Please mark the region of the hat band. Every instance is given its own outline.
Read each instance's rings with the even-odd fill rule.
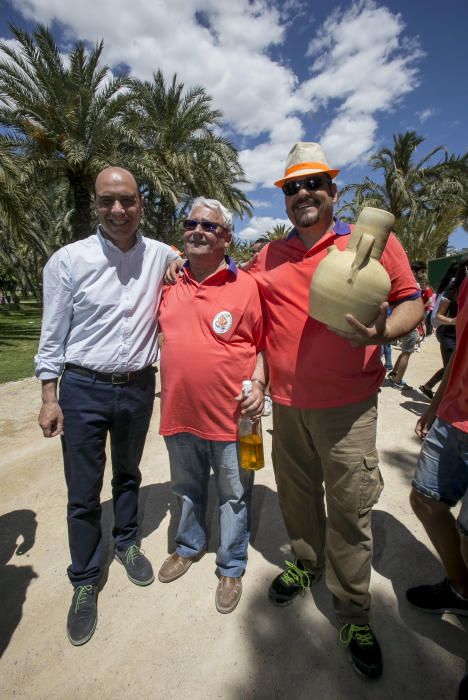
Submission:
[[[303,163],[300,163],[290,167],[285,171],[285,177],[286,177],[295,172],[300,170],[309,169],[313,169],[322,172],[326,172],[330,170],[329,166],[326,164],[318,162],[307,162]]]

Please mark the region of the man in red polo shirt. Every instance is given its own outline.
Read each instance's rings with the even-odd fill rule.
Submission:
[[[261,251],[250,271],[256,279],[264,302],[266,350],[273,403],[273,459],[280,506],[292,545],[295,560],[271,584],[268,595],[275,604],[285,606],[318,579],[325,567],[327,585],[333,596],[334,606],[340,625],[340,640],[349,651],[354,668],[367,677],[379,676],[382,669],[381,650],[369,624],[369,588],[372,556],[371,509],[378,499],[383,483],[378,467],[376,443],[377,393],[385,374],[380,358],[380,345],[405,335],[421,320],[423,313],[420,295],[404,251],[394,235],[390,236],[381,260],[391,279],[389,300],[394,312],[387,318],[387,303],[383,304],[374,324],[367,328],[348,314],[349,332],[336,332],[307,315],[310,283],[315,270],[331,245],[345,249],[352,228],[332,215],[338,191],[332,180],[340,171],[329,166],[319,143],[298,143],[289,152],[284,176],[274,184],[284,190],[287,213],[295,228],[286,239],[273,241]],[[326,495],[328,520],[325,514],[324,491]]]
[[[249,539],[248,510],[254,474],[239,467],[237,445],[237,421],[240,411],[245,415],[261,416],[266,378],[262,354],[263,328],[261,304],[257,286],[251,277],[238,269],[225,252],[232,239],[232,214],[217,200],[199,198],[194,201],[189,217],[184,223],[184,249],[188,259],[175,286],[166,288],[160,308],[161,384],[161,417],[160,432],[164,436],[170,459],[172,488],[181,503],[181,516],[176,537],[177,549],[161,566],[158,580],[167,584],[182,576],[206,548],[205,516],[210,468],[214,471],[219,498],[219,545],[216,561],[220,578],[215,601],[219,612],[228,613],[234,610],[241,596],[243,575],[246,565]],[[252,394],[241,400],[242,380],[252,379]]]

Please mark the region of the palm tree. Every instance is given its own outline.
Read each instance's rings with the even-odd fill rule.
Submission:
[[[211,106],[211,98],[201,86],[184,91],[184,84],[177,81],[175,74],[170,84],[166,84],[163,73],[159,71],[153,75],[153,82],[132,81],[132,100],[127,106],[124,122],[128,131],[133,130],[138,133],[139,143],[128,148],[127,163],[146,185],[146,198],[149,205],[146,209],[144,228],[164,240],[171,240],[175,233],[176,223],[191,198],[201,195],[218,199],[237,214],[251,213],[249,202],[237,185],[244,181],[244,173],[239,163],[236,149],[219,133],[222,113]]]
[[[19,50],[4,41],[0,42],[0,125],[8,129],[5,138],[8,144],[26,157],[36,172],[46,176],[51,181],[58,182],[63,177],[69,184],[72,238],[77,239],[89,235],[91,224],[91,200],[94,177],[102,167],[120,162],[120,144],[125,139],[131,139],[131,134],[125,133],[119,117],[130,97],[129,92],[122,89],[129,83],[125,77],[112,77],[107,66],[98,66],[104,44],[101,40],[88,54],[82,42],[78,42],[65,61],[51,33],[46,27],[39,25],[31,35],[15,26],[9,26],[20,45]]]
[[[362,206],[373,206],[386,209],[395,215],[395,231],[411,258],[426,259],[434,257],[446,248],[448,235],[467,219],[468,169],[468,153],[461,156],[449,155],[443,146],[438,146],[418,161],[413,160],[416,149],[425,139],[411,131],[393,136],[393,149],[384,148],[369,159],[372,169],[382,171],[382,181],[378,182],[366,177],[362,183],[347,185],[339,197],[344,198],[351,192],[354,200],[345,203],[337,213],[345,218],[355,218]]]
[[[20,194],[22,190],[22,168],[25,164],[17,156],[14,150],[6,140],[0,140],[0,220],[10,231],[15,231],[23,227],[24,221],[24,214],[20,200]]]
[[[276,240],[286,238],[292,230],[292,227],[285,224],[276,224],[272,229],[266,232],[266,237],[270,240]]]

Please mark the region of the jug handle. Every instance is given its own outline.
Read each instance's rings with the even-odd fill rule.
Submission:
[[[363,233],[357,245],[356,252],[350,271],[348,282],[354,282],[358,272],[367,264],[370,258],[375,239],[371,234]]]

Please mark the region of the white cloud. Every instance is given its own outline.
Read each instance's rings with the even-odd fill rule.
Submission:
[[[250,202],[251,200],[252,207],[257,208],[255,209],[262,208],[266,208],[271,206],[271,203],[267,201],[263,200],[251,199]]]
[[[104,37],[104,60],[112,66],[122,63],[130,65],[132,74],[143,79],[151,79],[152,73],[160,67],[169,81],[175,72],[187,88],[202,84],[214,100],[214,105],[223,111],[227,131],[233,140],[245,144],[239,155],[249,183],[243,188],[250,192],[260,185],[270,187],[283,173],[286,156],[294,142],[308,139],[306,124],[313,115],[315,133],[311,140],[322,140],[329,161],[341,166],[359,163],[375,145],[379,112],[393,110],[403,96],[416,87],[418,81],[416,65],[421,53],[417,43],[403,40],[404,26],[401,16],[370,0],[357,0],[345,9],[335,9],[321,27],[315,24],[316,34],[310,42],[306,58],[311,62],[311,77],[301,84],[289,64],[270,58],[269,49],[283,46],[288,30],[301,31],[305,24],[302,15],[310,15],[309,4],[300,0],[156,0],[135,0],[130,4],[121,0],[82,0],[76,4],[60,0],[11,0],[12,5],[28,19],[49,24],[55,19],[65,26],[67,39],[72,43],[76,38],[92,42]],[[315,116],[322,108],[327,110],[329,121],[319,134]]]
[[[240,238],[243,240],[251,242],[264,235],[276,225],[286,225],[287,227],[291,227],[291,223],[288,219],[269,217],[253,217],[247,227],[236,233],[236,238]]]
[[[370,152],[375,142],[375,135],[377,128],[377,120],[369,114],[346,112],[337,116],[326,130],[321,138],[321,143],[331,165],[341,167],[347,165],[356,164],[364,159]]]
[[[417,113],[417,115],[421,124],[423,124],[428,119],[433,116],[434,116],[434,110],[430,108],[428,108]]]
[[[320,35],[310,42],[307,54],[315,58],[312,68],[313,77],[303,83],[298,91],[306,99],[310,100],[315,109],[332,107],[332,118],[320,140],[331,163],[339,166],[355,164],[367,156],[375,143],[378,112],[392,111],[405,94],[415,89],[418,84],[418,74],[416,64],[422,55],[417,42],[400,40],[405,26],[400,15],[394,15],[385,7],[379,7],[371,0],[356,1],[347,11],[335,10],[326,21],[320,31]]]
[[[296,77],[290,69],[271,60],[266,53],[269,47],[283,41],[284,27],[278,11],[263,0],[235,0],[180,0],[149,3],[145,0],[135,0],[130,5],[122,0],[83,0],[78,5],[54,0],[13,0],[14,6],[29,18],[50,24],[54,18],[68,26],[70,34],[83,40],[95,41],[99,36],[104,38],[104,59],[111,65],[127,63],[134,75],[143,79],[151,79],[152,73],[159,68],[170,79],[175,71],[186,86],[204,85],[237,133],[255,137],[271,131],[295,106],[294,90],[296,85]]]

